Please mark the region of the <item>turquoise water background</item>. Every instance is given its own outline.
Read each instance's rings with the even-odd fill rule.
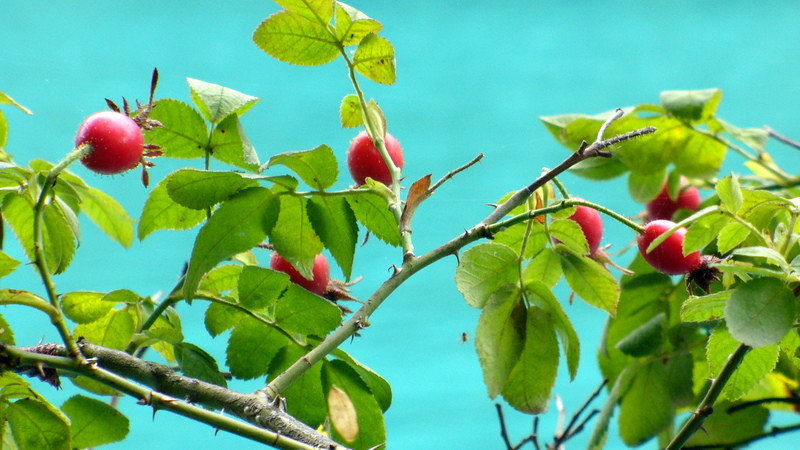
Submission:
[[[376,98],[388,117],[390,130],[404,146],[408,181],[432,172],[436,178],[483,152],[483,162],[450,182],[418,210],[413,236],[419,253],[430,250],[487,215],[487,204],[533,180],[542,167],[553,167],[568,154],[542,127],[539,116],[578,112],[591,114],[643,102],[657,102],[660,90],[718,88],[725,90],[719,116],[739,126],[758,127],[767,124],[787,135],[799,139],[800,1],[699,1],[409,1],[365,0],[351,4],[384,23],[382,35],[393,41],[397,54],[398,83],[389,87],[362,81],[367,96]],[[264,18],[278,9],[272,2],[235,1],[154,2],[1,0],[0,5],[0,89],[34,111],[33,117],[3,106],[11,129],[7,149],[21,164],[38,157],[57,162],[71,148],[76,129],[85,116],[105,108],[104,97],[146,100],[150,71],[157,66],[162,74],[157,96],[189,101],[185,76],[220,84],[263,99],[242,121],[263,162],[275,153],[329,144],[341,158],[339,188],[351,182],[342,158],[354,132],[339,127],[338,104],[351,90],[342,60],[317,68],[291,66],[272,59],[252,44],[251,33]],[[403,286],[376,312],[363,336],[343,348],[385,377],[393,386],[394,402],[386,415],[389,447],[398,449],[503,448],[493,401],[488,398],[472,342],[461,343],[462,331],[473,335],[479,312],[467,306],[454,286],[455,258],[436,263]],[[127,288],[147,296],[172,287],[191,249],[194,234],[160,231],[125,251],[84,220],[82,244],[69,271],[56,279],[60,292]],[[132,420],[131,439],[108,448],[254,448],[258,445],[162,411],[151,422],[151,411],[122,398],[120,407]],[[574,411],[600,381],[594,354],[605,316],[579,301],[566,307],[569,291],[561,285],[557,291],[582,340],[581,368],[571,383],[562,364],[554,392],[560,395],[568,412]],[[387,268],[399,262],[400,252],[373,239],[357,251],[353,274],[365,276],[353,292],[365,299],[388,275]],[[572,193],[633,216],[643,208],[629,200],[623,178],[597,185],[567,174],[563,179]],[[102,178],[76,164],[75,173],[119,199],[133,217],[138,217],[148,192],[139,184],[138,173]],[[20,346],[59,339],[45,318],[5,307],[0,312],[12,322]],[[210,339],[202,323],[205,304],[180,305],[187,342],[210,347],[220,363],[225,361],[223,337]],[[29,266],[0,281],[0,286],[44,292]],[[505,407],[509,433],[515,442],[531,432],[531,418]],[[619,250],[634,238],[628,230],[607,220],[604,242]],[[768,149],[792,173],[800,162],[797,151],[772,143]],[[76,392],[69,383],[57,394],[48,386],[33,381],[35,387],[58,404]],[[557,419],[554,406],[539,422],[542,441],[550,440]],[[160,160],[150,174],[155,181],[183,165],[181,161]],[[791,447],[797,435],[760,442],[755,448]],[[261,380],[231,383],[236,390],[251,391],[261,386]],[[588,430],[567,446],[582,447],[588,438]],[[608,448],[621,447],[614,424]],[[731,153],[725,167],[736,169],[742,161]],[[19,260],[25,257],[10,241],[6,250]],[[617,261],[625,265],[633,255],[630,251]],[[778,416],[779,423],[792,423],[792,417]]]

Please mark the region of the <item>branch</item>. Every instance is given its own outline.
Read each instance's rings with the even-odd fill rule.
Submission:
[[[745,355],[751,348],[742,343],[730,356],[717,377],[712,382],[706,395],[687,421],[664,450],[677,450],[683,448],[684,445],[697,430],[701,428],[705,419],[713,413],[713,406],[728,381],[741,363]]]
[[[796,141],[790,139],[778,133],[770,127],[765,125],[763,128],[767,131],[770,136],[787,145],[795,148],[796,149],[800,149],[800,143]]]
[[[770,437],[774,437],[781,434],[800,430],[800,423],[788,426],[775,426],[771,427],[769,432],[750,437],[736,442],[690,446],[684,447],[684,450],[716,449],[719,448],[737,448],[746,446],[746,445],[759,440]]]
[[[142,360],[121,351],[110,349],[79,340],[77,344],[83,355],[91,360],[93,364],[79,364],[71,358],[63,345],[47,344],[24,348],[16,348],[0,345],[0,363],[16,371],[31,375],[43,366],[83,375],[103,383],[138,399],[140,404],[153,406],[154,410],[164,409],[256,441],[284,449],[309,449],[321,447],[342,450],[346,449],[278,408],[268,399],[258,393],[244,394],[216,385],[180,375],[167,366]],[[250,425],[226,416],[192,405],[198,403],[206,407],[224,411],[254,424]]]

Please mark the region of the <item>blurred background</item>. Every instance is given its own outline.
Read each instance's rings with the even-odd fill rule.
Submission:
[[[416,213],[414,237],[419,254],[435,247],[479,221],[490,211],[486,204],[532,181],[543,167],[553,167],[569,154],[548,135],[537,117],[567,113],[594,113],[645,102],[657,103],[661,90],[721,88],[725,94],[717,115],[740,127],[770,126],[788,136],[799,139],[800,69],[800,3],[793,1],[599,1],[547,2],[518,0],[439,2],[425,1],[353,0],[352,5],[385,24],[381,34],[396,46],[398,82],[389,87],[362,80],[362,88],[382,106],[392,132],[404,146],[408,182],[432,172],[435,179],[483,152],[484,161],[447,184]],[[340,158],[339,189],[351,184],[343,156],[355,132],[339,126],[338,108],[341,98],[352,91],[342,59],[318,68],[292,66],[272,59],[251,43],[252,30],[279,7],[271,2],[231,1],[156,2],[3,0],[0,4],[0,89],[34,112],[30,117],[11,107],[3,107],[11,129],[6,149],[21,165],[36,157],[55,162],[71,149],[77,127],[87,115],[106,108],[103,98],[146,101],[151,70],[157,66],[162,78],[156,95],[190,102],[185,76],[219,84],[262,99],[243,119],[243,124],[262,161],[279,152],[330,145]],[[403,285],[371,319],[372,326],[343,348],[391,382],[395,400],[386,415],[389,448],[503,448],[494,402],[488,398],[472,340],[479,312],[466,304],[454,286],[455,257],[435,264]],[[130,289],[147,296],[172,287],[189,255],[195,232],[160,231],[124,250],[83,219],[82,243],[68,272],[55,278],[59,291]],[[152,420],[151,411],[124,397],[119,406],[132,420],[131,439],[108,448],[256,448],[257,444],[162,411]],[[594,358],[605,315],[579,301],[568,306],[569,291],[562,285],[557,291],[582,340],[581,367],[571,383],[562,364],[555,391],[571,414],[601,382]],[[353,274],[365,277],[352,291],[364,299],[389,275],[388,267],[400,261],[400,252],[372,239],[357,251]],[[91,184],[118,198],[133,218],[138,218],[148,193],[140,184],[138,171],[120,176],[98,176],[77,164],[71,169]],[[567,174],[561,178],[572,193],[632,216],[643,209],[628,198],[624,177],[598,185]],[[12,323],[20,346],[59,340],[48,320],[17,308],[1,308],[0,312]],[[187,341],[206,347],[224,365],[225,335],[212,340],[202,324],[206,304],[179,305]],[[31,266],[22,266],[0,284],[44,294]],[[532,418],[505,407],[508,430],[514,443],[531,433]],[[613,243],[611,252],[622,249],[634,238],[628,229],[606,219],[604,243]],[[771,142],[768,150],[790,172],[797,171],[798,152]],[[58,405],[78,391],[68,382],[61,393],[32,380],[34,387]],[[539,424],[540,442],[551,440],[558,416],[554,404]],[[150,173],[154,183],[186,162],[160,159]],[[760,442],[755,448],[792,447],[796,434]],[[261,387],[263,380],[231,383],[236,390],[251,391]],[[7,242],[6,251],[18,260],[26,259],[14,242]],[[739,170],[741,159],[729,153],[725,170]],[[568,444],[569,448],[586,446],[589,429]],[[621,447],[614,421],[608,448]],[[773,415],[779,424],[797,421],[788,415]],[[624,266],[634,254],[628,251],[616,260]],[[604,394],[592,406],[601,408]],[[268,254],[257,255],[266,264]]]

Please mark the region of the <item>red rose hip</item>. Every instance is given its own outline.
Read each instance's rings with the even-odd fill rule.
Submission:
[[[138,165],[142,158],[143,146],[143,136],[140,128],[129,116],[113,111],[101,111],[90,116],[83,122],[79,128],[75,141],[76,147],[87,142],[92,146],[91,152],[81,160],[85,166],[96,173],[105,174],[117,174],[131,169]]]
[[[387,166],[380,153],[365,131],[361,131],[352,141],[347,156],[347,164],[354,181],[359,185],[363,185],[367,177],[371,178],[388,186],[391,185],[391,175]],[[385,145],[391,159],[398,168],[402,169],[404,162],[402,149],[399,143],[388,131],[385,135]]]
[[[330,276],[329,265],[327,259],[321,254],[316,255],[312,269],[313,279],[310,280],[302,276],[289,262],[276,252],[274,252],[270,260],[270,269],[288,274],[292,282],[318,295],[323,296],[327,293]]]
[[[593,255],[599,247],[603,233],[602,220],[598,211],[589,207],[578,205],[575,211],[569,218],[577,223],[581,228],[589,246],[589,254]],[[576,200],[583,200],[575,197]]]
[[[672,234],[663,242],[656,247],[648,254],[646,250],[655,239],[673,227],[676,223],[666,220],[655,220],[646,224],[643,233],[638,236],[638,247],[645,260],[659,272],[670,275],[678,275],[688,273],[700,267],[702,261],[700,253],[696,251],[685,256],[683,254],[683,245],[686,232],[686,228],[681,228]]]
[[[693,186],[686,186],[686,180],[681,176],[681,188],[676,199],[672,199],[669,194],[666,182],[660,194],[646,205],[647,210],[650,220],[671,220],[675,212],[679,209],[685,209],[693,211],[697,210],[701,201],[698,189]]]

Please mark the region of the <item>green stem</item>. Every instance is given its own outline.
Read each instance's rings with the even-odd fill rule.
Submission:
[[[41,188],[38,199],[34,207],[33,225],[34,251],[34,261],[46,290],[49,301],[55,310],[57,314],[50,314],[51,322],[57,329],[70,354],[79,361],[83,359],[61,311],[55,284],[52,279],[50,270],[47,263],[44,245],[43,216],[49,198],[60,173],[71,164],[87,155],[93,149],[89,144],[82,144],[71,151],[55,166],[48,172]]]
[[[622,223],[630,228],[638,234],[644,233],[644,227],[628,218],[618,213],[603,206],[584,200],[573,199],[561,200],[546,207],[526,212],[496,223],[487,227],[487,230],[492,233],[498,232],[515,224],[523,222],[542,215],[551,214],[573,206],[587,206],[611,217]]]
[[[692,130],[698,133],[711,138],[737,153],[746,159],[757,164],[776,175],[779,178],[785,181],[790,181],[792,177],[770,164],[765,164],[761,158],[752,155],[742,148],[735,145],[723,137],[716,135],[706,130],[699,129],[691,126]]]
[[[693,411],[689,419],[666,447],[665,450],[680,450],[696,431],[700,429],[706,418],[713,413],[713,406],[730,378],[739,366],[749,349],[751,348],[742,343],[730,356],[718,375],[711,384],[707,393],[695,411]]]

